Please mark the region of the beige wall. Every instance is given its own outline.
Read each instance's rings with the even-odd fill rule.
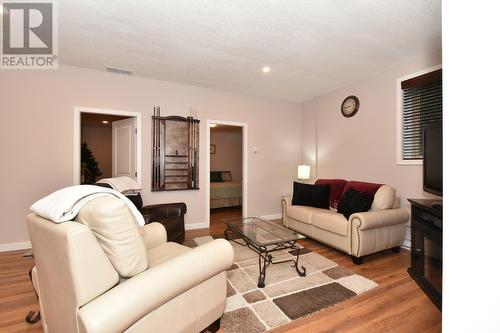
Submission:
[[[300,104],[291,103],[198,87],[64,66],[58,70],[2,71],[0,78],[0,111],[1,117],[0,142],[2,161],[1,178],[2,190],[0,230],[0,244],[28,241],[25,218],[33,202],[59,188],[73,184],[74,116],[74,106],[80,106],[142,112],[142,172],[144,191],[144,200],[146,204],[185,201],[188,208],[186,219],[187,226],[206,222],[206,199],[207,164],[206,119],[214,119],[248,123],[248,215],[276,214],[280,212],[280,196],[284,193],[290,193],[296,166],[300,158]],[[150,192],[151,164],[150,131],[153,105],[161,105],[163,115],[188,115],[190,105],[197,109],[201,124],[200,190],[154,193]],[[252,147],[258,147],[258,154],[252,153]]]
[[[102,175],[97,177],[96,180],[112,177],[112,131],[111,127],[81,126],[81,143],[86,142],[88,147],[92,152],[97,162],[99,163],[98,166],[102,173]]]
[[[326,95],[306,101],[302,106],[302,139],[303,161],[311,165],[312,178],[340,178],[371,182],[385,183],[394,187],[402,200],[402,206],[409,207],[407,198],[434,197],[422,192],[422,167],[414,165],[410,166],[396,165],[396,113],[397,107],[396,82],[398,78],[440,64],[441,60],[440,54],[424,55],[393,66],[392,68],[366,80],[332,92]],[[346,118],[341,115],[340,106],[345,97],[352,94],[360,99],[360,109],[354,117]],[[410,237],[408,227],[406,239]]]
[[[242,181],[242,131],[239,127],[237,131],[225,131],[211,130],[210,139],[210,143],[216,145],[216,153],[210,155],[210,171],[231,171],[233,180],[238,181]]]

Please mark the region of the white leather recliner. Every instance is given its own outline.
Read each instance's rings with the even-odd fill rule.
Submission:
[[[160,223],[151,223],[139,229],[126,205],[119,199],[112,197],[101,197],[90,202],[82,208],[75,221],[57,224],[34,214],[27,215],[28,225],[36,266],[33,273],[33,281],[40,298],[40,307],[44,331],[65,333],[158,332],[199,332],[210,326],[215,328],[224,311],[226,299],[226,271],[234,262],[233,248],[226,240],[218,239],[193,249],[167,241],[165,229]]]

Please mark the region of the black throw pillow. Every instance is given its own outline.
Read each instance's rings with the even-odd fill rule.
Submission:
[[[210,174],[210,182],[223,182],[222,175],[223,174],[219,171],[211,171]]]
[[[300,205],[313,207],[320,208],[329,209],[329,205],[330,185],[316,185],[306,184],[294,182],[294,188],[292,201],[292,205]]]
[[[348,220],[351,214],[361,212],[367,212],[371,207],[374,198],[372,195],[360,192],[355,190],[351,188],[345,192],[339,202],[337,212],[343,214]]]

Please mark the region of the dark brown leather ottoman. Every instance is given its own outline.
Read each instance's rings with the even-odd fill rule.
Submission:
[[[172,241],[181,244],[184,242],[185,238],[184,216],[187,210],[186,203],[170,203],[143,206],[142,196],[139,192],[135,195],[126,195],[140,211],[143,214],[146,224],[154,222],[159,222],[164,226],[167,232],[167,241]],[[96,183],[95,185],[108,188],[112,187],[105,183]]]
[[[160,204],[145,206],[143,206],[140,210],[144,217],[146,222],[146,224],[154,222],[161,223],[165,228],[167,232],[167,241],[172,241],[181,244],[184,242],[185,238],[184,216],[187,210],[185,203],[169,203],[165,204]]]

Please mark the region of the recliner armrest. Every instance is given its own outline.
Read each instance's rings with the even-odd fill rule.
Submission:
[[[231,267],[234,261],[234,253],[231,244],[223,239],[218,239],[202,245],[186,253],[151,268],[122,283],[80,308],[78,316],[79,325],[88,333],[122,332],[146,315],[168,301]]]
[[[405,224],[409,219],[409,215],[406,209],[402,208],[398,208],[396,209],[390,209],[378,211],[372,211],[352,214],[349,219],[350,223],[355,223],[355,227],[356,227],[360,230],[368,230],[388,226],[401,224]]]
[[[167,242],[167,235],[166,230],[163,225],[157,222],[154,222],[147,224],[142,227],[142,236],[147,249],[151,249],[159,246]]]

